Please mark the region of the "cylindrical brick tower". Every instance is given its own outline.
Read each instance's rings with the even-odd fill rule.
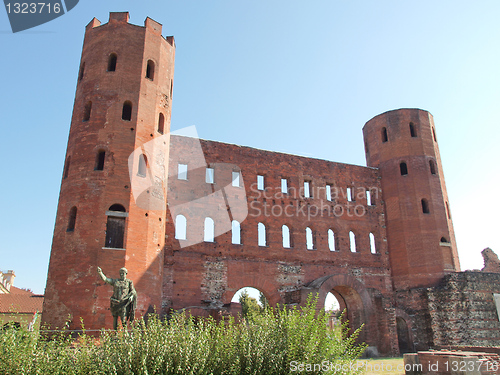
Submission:
[[[170,121],[175,50],[174,37],[161,37],[162,26],[150,18],[146,19],[144,27],[128,24],[128,12],[110,13],[109,23],[101,25],[96,18],[87,25],[82,54],[53,239],[44,304],[42,322],[52,328],[61,327],[68,321],[71,329],[79,329],[81,317],[87,329],[111,328],[113,323],[108,304],[113,288],[103,283],[95,271],[99,265],[108,277],[119,278],[118,270],[124,266],[128,269],[128,277],[134,282],[138,295],[136,317],[161,309],[161,300],[167,175]]]
[[[366,123],[363,129],[367,166],[379,168],[382,178],[382,198],[385,203],[387,238],[395,291],[417,287],[433,286],[446,274],[460,270],[453,227],[433,118],[429,112],[418,109],[399,109],[378,115]]]

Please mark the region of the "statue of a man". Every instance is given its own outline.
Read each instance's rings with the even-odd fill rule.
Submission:
[[[137,299],[137,295],[131,280],[126,278],[128,272],[126,268],[121,268],[119,272],[121,278],[115,279],[107,278],[103,273],[101,268],[97,266],[97,271],[102,280],[113,286],[113,294],[110,299],[110,308],[113,318],[113,329],[117,331],[118,323],[118,318],[119,316],[123,327],[126,327],[127,321],[133,322],[135,315],[135,310]]]

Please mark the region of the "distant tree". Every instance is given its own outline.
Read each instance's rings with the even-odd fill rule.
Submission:
[[[256,313],[260,313],[261,309],[256,299],[252,297],[249,296],[247,291],[245,289],[240,295],[239,300],[240,305],[241,303],[242,313],[242,317],[246,318],[251,316]]]

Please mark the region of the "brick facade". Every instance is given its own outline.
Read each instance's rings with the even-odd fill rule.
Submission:
[[[395,355],[401,350],[426,349],[436,343],[436,315],[427,303],[434,294],[427,291],[449,275],[457,275],[459,264],[447,195],[432,116],[424,110],[404,109],[384,113],[367,122],[363,129],[368,167],[344,164],[181,136],[169,136],[175,49],[173,37],[162,38],[161,25],[148,18],[144,27],[128,24],[128,13],[112,13],[107,25],[93,19],[86,29],[48,273],[43,323],[60,328],[68,320],[72,329],[78,329],[82,317],[88,330],[112,326],[108,308],[111,289],[100,281],[95,269],[100,266],[109,277],[116,277],[119,267],[126,266],[139,294],[137,316],[144,316],[155,311],[164,316],[182,308],[199,315],[235,314],[239,309],[230,300],[241,287],[254,287],[262,291],[271,304],[304,304],[310,293],[318,294],[320,307],[330,291],[346,309],[353,329],[365,324],[361,338],[382,355]]]

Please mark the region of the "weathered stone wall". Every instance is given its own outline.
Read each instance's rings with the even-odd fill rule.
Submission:
[[[429,311],[433,335],[433,342],[435,346],[461,346],[465,345],[476,346],[500,346],[500,323],[493,297],[493,293],[500,293],[500,274],[475,271],[466,271],[447,275],[438,286],[427,290]]]

